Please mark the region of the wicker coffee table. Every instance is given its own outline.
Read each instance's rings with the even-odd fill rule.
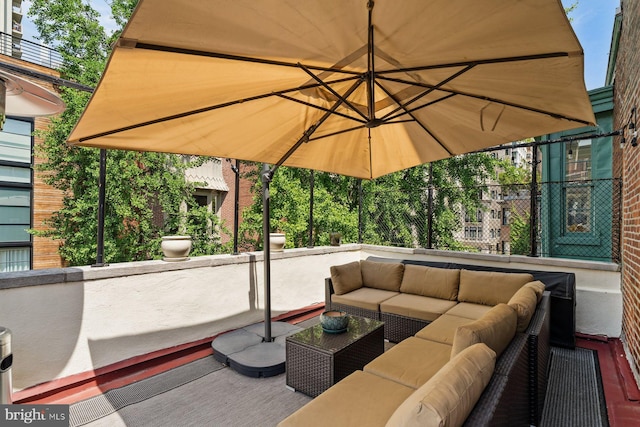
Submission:
[[[324,332],[320,324],[313,326],[286,338],[286,382],[287,386],[312,397],[316,397],[331,386],[355,371],[361,369],[368,363],[384,352],[384,322],[351,315],[346,333],[332,334]]]

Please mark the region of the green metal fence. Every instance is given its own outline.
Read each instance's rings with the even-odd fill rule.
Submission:
[[[413,190],[413,195],[402,195],[402,200],[392,205],[393,209],[375,210],[363,213],[360,225],[362,243],[407,247],[420,247],[436,249],[533,256],[570,258],[614,262],[620,262],[621,181],[617,179],[602,180],[559,182],[543,182],[533,186],[529,184],[511,185],[507,188],[497,185],[478,186],[474,189],[478,194],[478,202],[471,206],[463,206],[451,200],[444,201],[437,198],[439,189],[426,187]],[[376,194],[376,198],[398,200],[398,194]]]

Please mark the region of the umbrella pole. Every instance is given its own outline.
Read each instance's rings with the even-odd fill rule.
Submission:
[[[99,190],[98,213],[97,248],[96,259],[96,263],[91,266],[93,267],[102,267],[107,265],[104,261],[104,233],[105,211],[105,203],[106,169],[107,153],[106,149],[100,149],[99,168]]]
[[[274,172],[270,169],[268,164],[264,164],[261,177],[262,179],[263,223],[263,244],[264,258],[263,262],[264,268],[264,295],[265,300],[264,304],[265,322],[264,342],[272,342],[271,331],[271,320],[270,281],[270,222],[270,199],[269,188]]]
[[[240,181],[239,160],[235,159],[235,165],[231,164],[231,168],[235,175],[234,202],[234,219],[233,254],[238,256],[238,233],[239,223],[238,225],[239,217],[239,189]]]
[[[314,248],[313,241],[313,216],[314,194],[314,170],[310,170],[310,195],[309,214],[308,237],[308,248]]]

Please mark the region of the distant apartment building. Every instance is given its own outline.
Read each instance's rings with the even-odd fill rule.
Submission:
[[[1,9],[0,10],[0,30],[1,34],[0,45],[0,53],[20,59],[22,54],[22,38],[23,34],[22,21],[23,15],[22,4],[22,0],[0,0]]]
[[[504,189],[499,185],[497,178],[487,181],[487,190],[480,193],[481,207],[474,212],[463,212],[462,229],[455,233],[456,240],[471,249],[487,253],[510,253],[510,244],[511,232],[510,221],[511,213],[515,210],[517,214],[521,215],[528,211],[529,191],[524,192]],[[531,149],[527,147],[518,147],[514,144],[508,144],[488,154],[495,159],[502,160],[507,160],[516,167],[528,167],[531,160]]]

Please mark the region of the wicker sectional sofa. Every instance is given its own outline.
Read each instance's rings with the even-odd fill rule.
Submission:
[[[331,268],[331,278],[327,280],[327,307],[385,321],[385,337],[398,344],[365,366],[333,386],[282,422],[281,427],[323,425],[330,419],[332,425],[359,425],[376,426],[422,425],[485,426],[491,425],[520,426],[537,425],[540,418],[546,385],[546,373],[549,355],[549,311],[550,297],[543,284],[527,274],[472,271],[364,260]]]

